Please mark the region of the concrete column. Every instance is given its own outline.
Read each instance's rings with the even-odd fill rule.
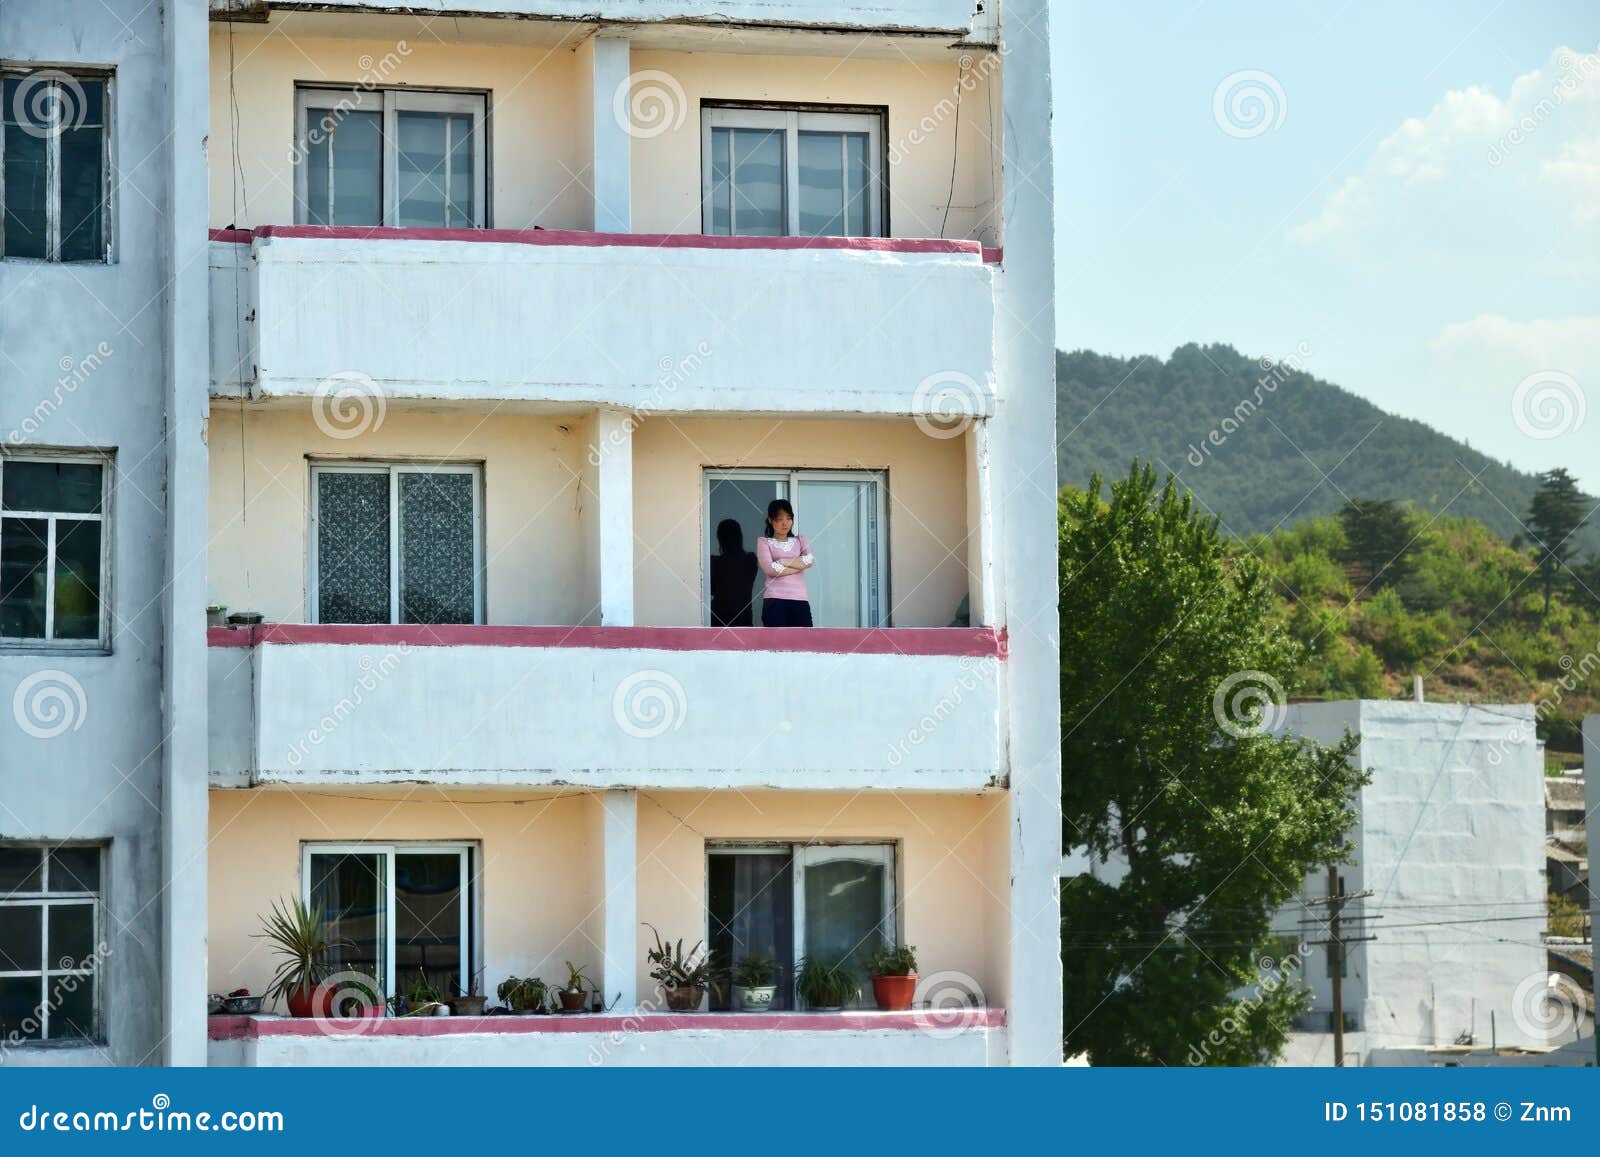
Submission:
[[[169,1066],[204,1066],[207,1060],[207,1030],[203,999],[207,989],[207,833],[208,815],[207,648],[204,624],[207,536],[207,459],[204,434],[209,402],[209,295],[207,249],[208,198],[205,141],[209,131],[208,16],[204,5],[168,4],[164,21],[167,83],[165,115],[171,134],[166,141],[169,200],[165,238],[166,516],[162,649],[163,752],[162,757],[162,931],[164,1039],[161,1062]]]
[[[588,450],[595,504],[593,533],[601,626],[628,626],[633,624],[634,592],[634,566],[632,437],[635,421],[629,413],[603,409],[596,414],[594,442]]]
[[[589,65],[587,99],[590,122],[591,185],[594,203],[593,223],[596,231],[631,233],[631,143],[629,103],[630,45],[627,38],[605,32],[592,37],[584,47],[581,59]]]
[[[970,624],[975,627],[995,625],[996,583],[994,556],[992,461],[988,421],[976,420],[965,436],[967,491],[967,559]]]
[[[637,794],[631,790],[610,790],[603,793],[603,881],[604,885],[602,986],[607,1005],[615,1000],[618,1010],[631,1010],[638,1005],[637,976]]]
[[[1005,682],[1009,761],[1011,870],[1008,1017],[1012,1064],[1054,1067],[1063,1059],[1058,872],[1061,858],[1059,711],[1060,707],[1054,395],[1053,218],[1050,63],[1047,0],[1008,0],[1002,11],[1005,205],[1004,228],[1005,265],[996,278],[996,349],[1000,401],[990,425],[999,606],[986,608],[1008,631],[1010,649]]]

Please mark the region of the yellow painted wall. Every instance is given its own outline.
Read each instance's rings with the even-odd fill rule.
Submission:
[[[916,946],[922,976],[952,970],[974,978],[991,1006],[1005,1003],[1005,972],[993,944],[1007,937],[1008,798],[1004,795],[963,796],[887,793],[705,793],[652,791],[639,793],[639,912],[667,937],[692,942],[705,936],[705,846],[707,840],[759,840],[900,842],[898,884],[905,942]],[[653,941],[645,930],[640,948],[639,992],[642,1000],[654,994],[642,952]]]
[[[529,792],[529,802],[495,802],[495,794],[455,794],[418,786],[378,799],[269,790],[212,791],[210,798],[208,975],[210,992],[228,992],[242,986],[263,993],[275,968],[269,947],[254,938],[274,900],[301,895],[300,862],[302,842],[477,842],[481,849],[482,950],[489,969],[484,981],[489,993],[509,974],[560,977],[564,959],[588,965],[597,978],[601,961],[601,880],[600,807],[590,793],[538,798]]]
[[[990,245],[999,244],[998,198],[1001,130],[989,120],[998,107],[999,71],[980,54],[968,54],[967,87],[962,88],[960,61],[910,61],[638,51],[630,55],[634,73],[661,72],[674,79],[686,96],[686,114],[680,127],[634,141],[632,170],[633,222],[635,232],[701,232],[700,108],[702,100],[794,102],[889,107],[885,147],[889,151],[890,229],[891,236],[973,238]],[[959,91],[961,127],[953,197],[951,188],[952,152],[956,145],[956,96]]]
[[[895,626],[948,627],[968,589],[966,464],[964,440],[928,438],[911,420],[672,419],[645,418],[634,433],[635,555],[635,621],[644,626],[701,626],[702,571],[713,547],[705,538],[703,469],[707,467],[867,469],[888,470],[891,621]],[[805,510],[797,509],[797,527],[805,533]]]
[[[403,56],[395,39],[289,34],[277,25],[215,24],[211,41],[210,219],[213,227],[293,223],[294,90],[297,83],[398,85],[490,91],[492,224],[500,228],[589,228],[594,214],[588,182],[589,80],[576,33],[561,44],[441,44],[426,35],[408,35]],[[630,59],[633,73],[664,72],[683,94],[680,101],[670,83],[653,86],[671,94],[673,130],[639,135],[632,144],[633,229],[637,232],[698,233],[701,229],[701,100],[779,101],[888,107],[890,233],[900,237],[972,238],[999,244],[999,69],[981,52],[933,62],[635,50]],[[958,95],[960,131],[952,191]]]
[[[424,34],[407,36],[402,56],[394,39],[294,36],[248,24],[213,24],[211,42],[210,216],[213,227],[294,223],[294,91],[297,83],[395,85],[473,89],[490,91],[492,224],[501,228],[580,228],[586,225],[584,202],[587,192],[577,177],[583,167],[577,112],[578,75],[571,46],[442,44]],[[237,151],[233,148],[235,107],[239,126]]]
[[[587,556],[585,514],[595,498],[582,484],[592,417],[416,411],[389,406],[380,425],[354,438],[338,439],[320,430],[308,407],[272,408],[215,400],[209,425],[210,461],[208,599],[236,610],[258,610],[271,622],[309,622],[306,590],[310,454],[320,461],[356,458],[415,458],[483,463],[486,621],[490,623],[570,625],[598,621],[598,586]]]

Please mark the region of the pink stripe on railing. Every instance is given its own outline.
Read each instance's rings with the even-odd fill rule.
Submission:
[[[618,1033],[724,1030],[729,1031],[876,1031],[887,1030],[948,1032],[956,1028],[981,1029],[1004,1028],[1006,1021],[1005,1009],[985,1009],[894,1012],[865,1011],[834,1013],[666,1013],[445,1017],[385,1018],[363,1025],[351,1036],[412,1038],[481,1033],[507,1034]],[[211,1040],[256,1039],[266,1037],[342,1036],[346,1033],[330,1033],[314,1018],[219,1016],[208,1018],[208,1035]]]
[[[346,240],[416,240],[560,246],[733,250],[843,250],[863,252],[952,254],[973,256],[985,261],[983,247],[976,241],[929,238],[781,237],[733,237],[692,234],[629,234],[563,230],[466,229],[268,225],[249,230],[210,229],[210,239],[219,242],[248,243],[254,238],[320,238]]]
[[[686,651],[783,652],[996,658],[1007,658],[1006,632],[992,628],[765,628],[448,625],[394,625],[268,624],[254,627],[208,629],[210,647],[252,647],[260,645],[336,645],[561,648]]]

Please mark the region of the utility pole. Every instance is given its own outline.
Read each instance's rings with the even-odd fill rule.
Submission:
[[[1343,932],[1343,910],[1347,903],[1373,896],[1370,890],[1352,894],[1346,894],[1336,866],[1330,865],[1328,869],[1328,893],[1326,899],[1305,901],[1308,907],[1327,906],[1329,913],[1326,921],[1327,939],[1311,942],[1327,946],[1332,992],[1332,1026],[1334,1049],[1334,1066],[1344,1067],[1344,1035],[1343,976],[1346,963],[1345,944],[1375,940],[1374,935],[1346,936]],[[1371,918],[1361,915],[1353,915],[1351,919],[1360,922]]]

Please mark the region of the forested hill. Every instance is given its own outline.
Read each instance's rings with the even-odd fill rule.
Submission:
[[[1417,421],[1393,416],[1352,393],[1286,364],[1249,359],[1227,345],[1187,345],[1176,349],[1169,359],[1108,357],[1088,351],[1057,352],[1058,481],[1062,485],[1082,485],[1096,469],[1108,478],[1121,477],[1136,456],[1174,473],[1236,535],[1268,531],[1336,511],[1348,497],[1406,500],[1422,510],[1472,517],[1509,541],[1519,536],[1537,480]],[[1576,546],[1580,557],[1600,550],[1600,522],[1581,530]]]

